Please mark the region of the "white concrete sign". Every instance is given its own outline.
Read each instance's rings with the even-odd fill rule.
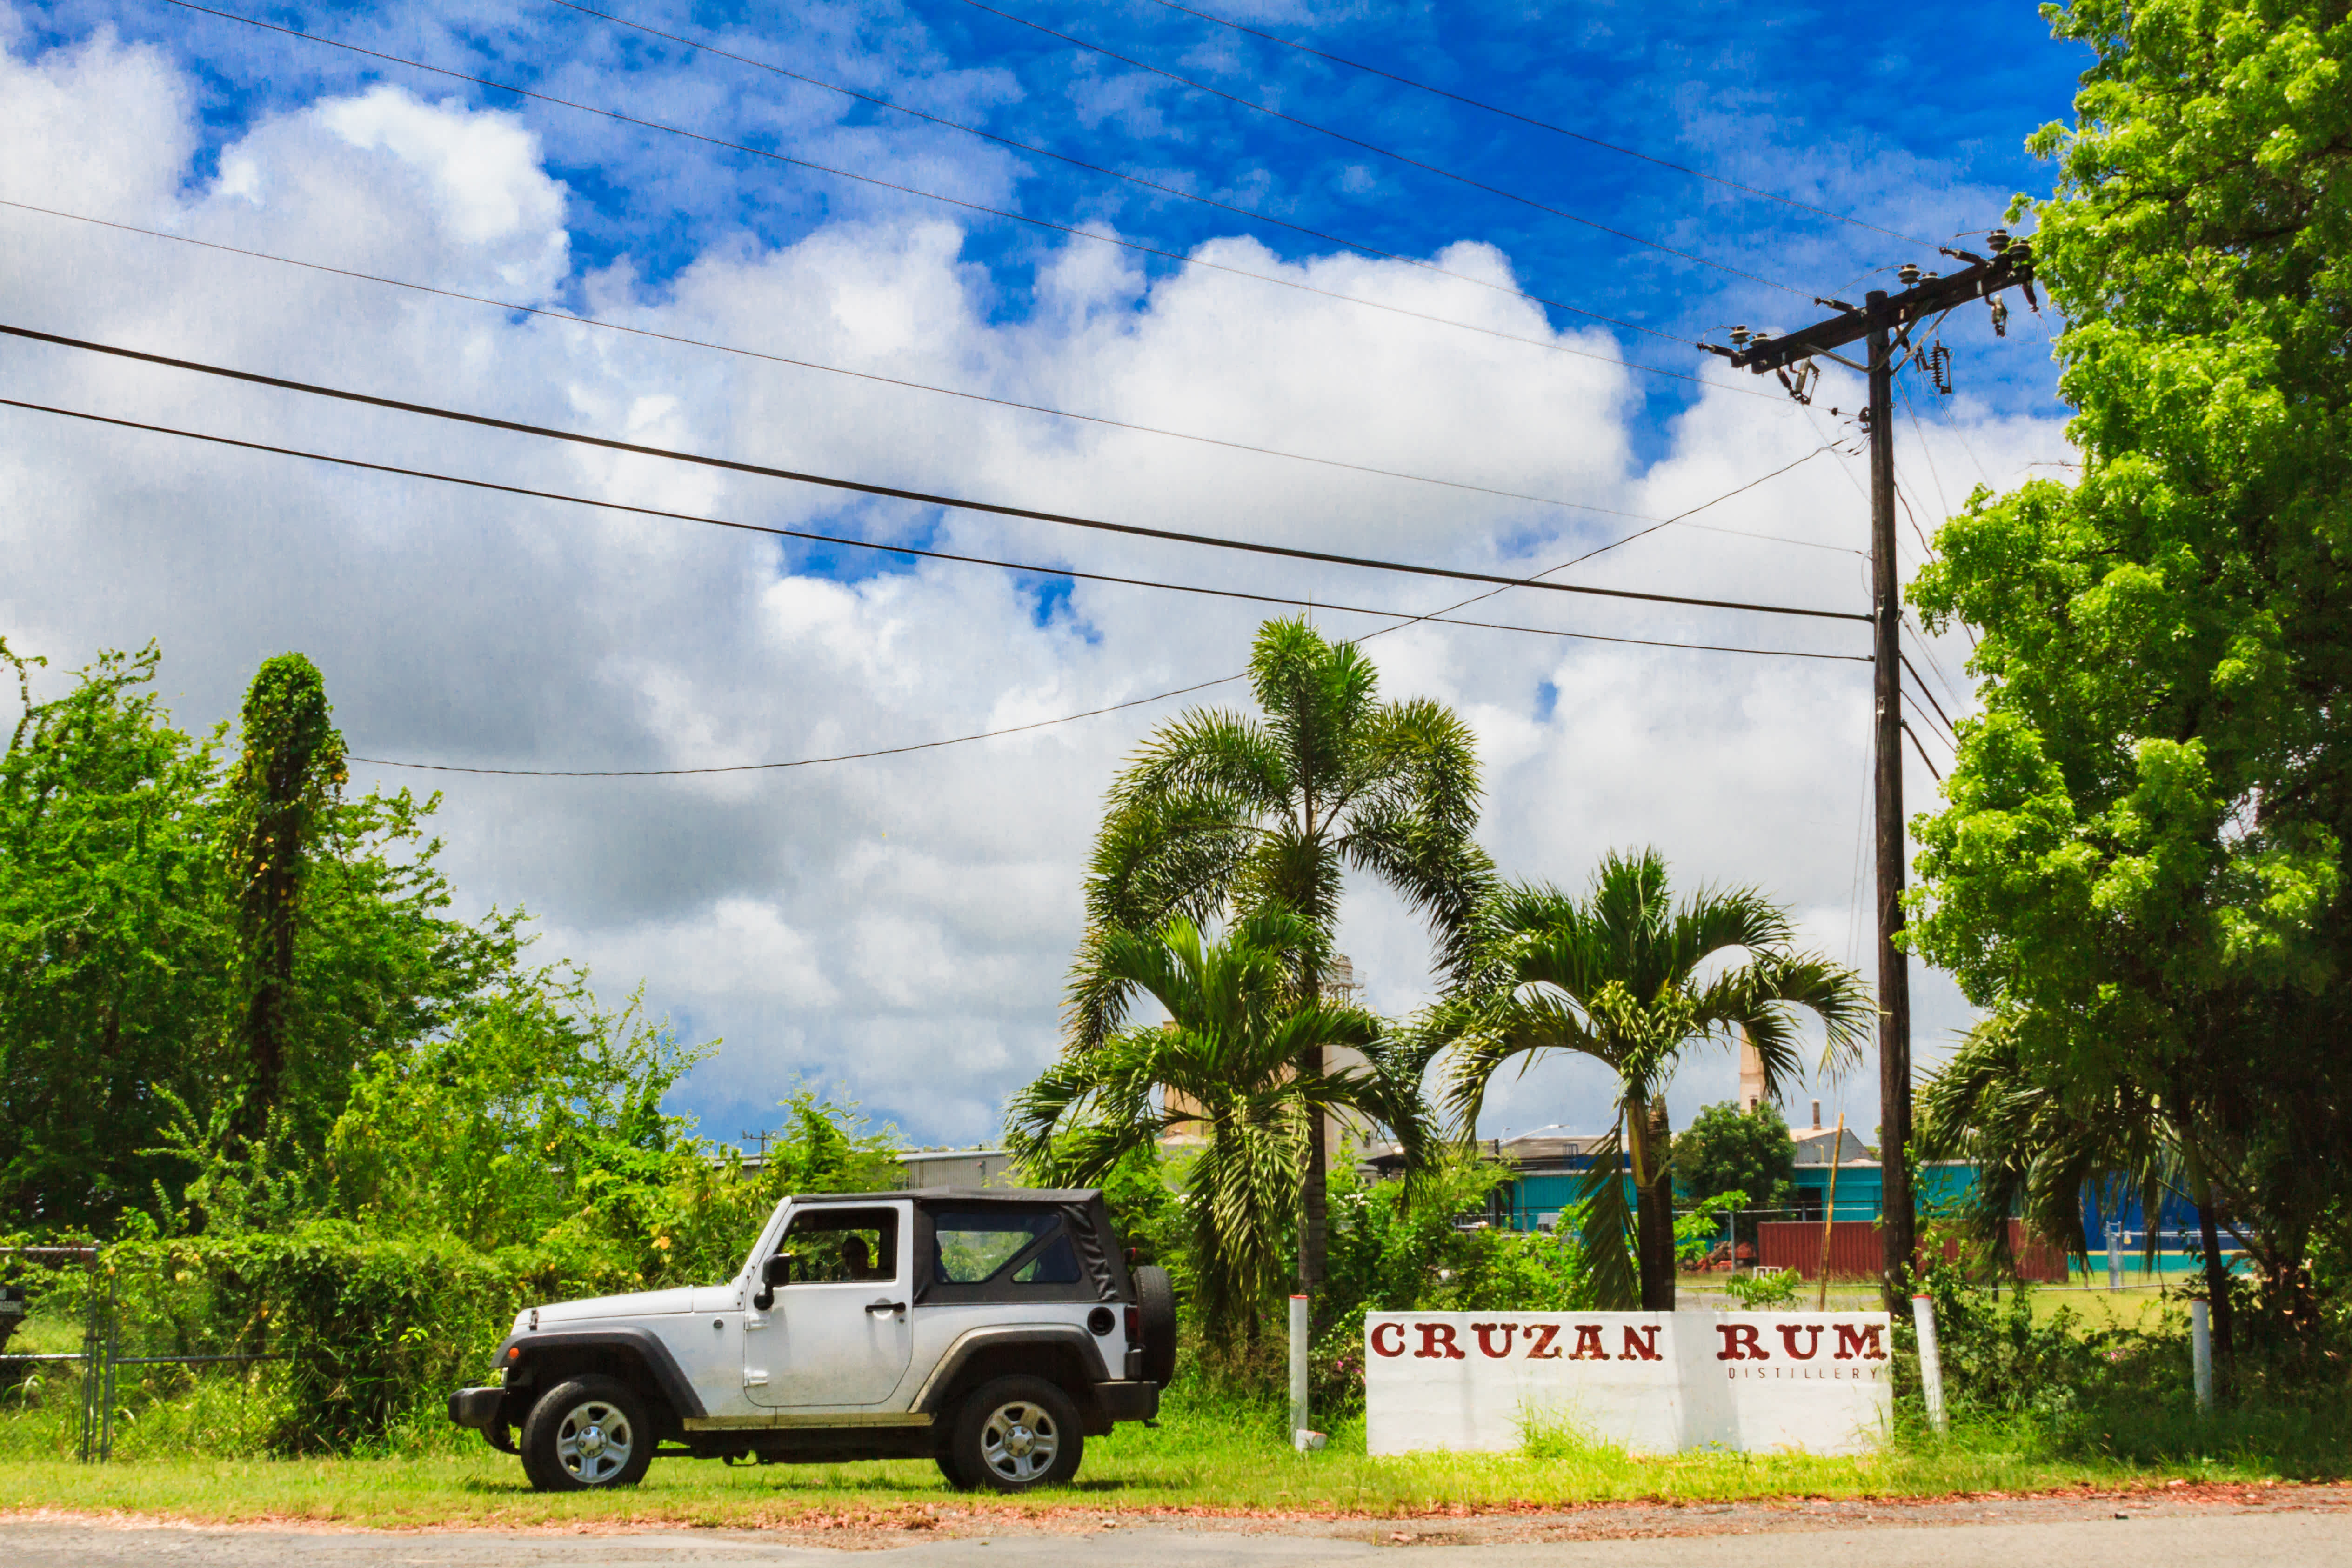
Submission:
[[[1685,1312],[1373,1313],[1367,1320],[1366,1370],[1369,1450],[1375,1455],[1428,1449],[1508,1451],[1521,1447],[1530,1427],[1570,1427],[1588,1437],[1648,1453],[1711,1447],[1738,1450],[1798,1449],[1819,1454],[1859,1453],[1879,1442],[1891,1425],[1890,1320],[1885,1312]]]

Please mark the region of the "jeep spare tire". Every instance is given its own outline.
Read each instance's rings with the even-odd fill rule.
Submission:
[[[1177,1359],[1177,1309],[1170,1275],[1165,1269],[1156,1265],[1140,1265],[1131,1270],[1139,1305],[1144,1350],[1143,1379],[1163,1386],[1172,1382]]]

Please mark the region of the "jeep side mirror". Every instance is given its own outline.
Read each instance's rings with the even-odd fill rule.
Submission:
[[[795,1255],[790,1252],[779,1252],[764,1260],[761,1270],[761,1290],[753,1298],[753,1305],[764,1312],[772,1306],[774,1289],[789,1283]]]

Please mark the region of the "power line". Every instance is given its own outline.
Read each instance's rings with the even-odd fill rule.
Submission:
[[[1318,58],[1593,146],[1647,162],[1748,195],[1924,246],[1932,246],[1933,243],[1773,192],[1737,182],[1502,107],[1400,75],[1169,0],[1150,0],[1154,4]]]
[[[1691,515],[1727,500],[1790,471],[1825,452],[1834,450],[1833,445],[1822,445],[1776,469],[1675,517],[1660,520],[1632,534],[1587,551],[1522,581],[1529,585],[1537,584],[1539,580],[1655,532]],[[1474,595],[1421,619],[1436,620],[1471,604],[1499,595],[1514,584]],[[1378,636],[1402,627],[1391,626],[1370,635]]]
[[[1772,394],[1680,371],[1476,325],[1196,257],[1145,244],[827,165],[618,111],[514,86],[184,0],[164,0],[165,4],[411,68],[755,157],[1160,258],[1180,266],[1217,271],[1392,314],[1744,395],[1769,398]]]
[[[1079,713],[999,729],[873,750],[773,762],[730,766],[649,769],[522,769],[441,765],[354,756],[348,760],[369,765],[445,773],[539,778],[639,778],[771,771],[901,755],[1033,731],[1160,702],[1244,678],[1240,674]]]
[[[1911,664],[1906,654],[1897,653],[1905,669],[1909,672],[1915,684],[1935,709],[1937,718],[1942,721],[1946,731],[1957,737],[1956,727],[1936,701],[1933,694],[1921,678],[1916,666]]]
[[[1683,346],[1697,346],[1692,340],[1473,276],[1321,231],[1252,208],[1241,206],[988,131],[714,45],[625,18],[571,0],[551,0],[554,5],[690,49],[748,66],[1027,153],[1044,157],[1145,189],[1273,225],[1371,256],[1400,263]]]
[[[1907,721],[1898,721],[1903,733],[1909,739],[1920,759],[1940,786],[1943,777],[1927,755],[1916,732]]]
[[[1903,699],[1910,705],[1914,713],[1919,716],[1923,724],[1930,724],[1929,733],[1941,743],[1952,746],[1957,751],[1957,741],[1943,731],[1934,727],[1928,716],[1928,709],[1923,706],[1910,688],[1898,686],[1898,691]]]
[[[527,315],[781,364],[1131,432],[1557,507],[1647,521],[1657,519],[1615,508],[1492,487],[1145,425],[810,361],[583,316],[568,311],[475,295],[0,198],[0,205],[176,243]],[[1800,545],[1810,542],[1758,533],[1752,536]]]
[[[1671,520],[1682,527],[1851,555],[1866,559],[1868,552],[1855,548],[1752,530],[1739,529],[1718,525],[1694,523],[1679,517]],[[1832,446],[1820,450],[1842,451],[1843,449]]]
[[[561,310],[462,292],[1,198],[1,206],[131,234],[554,320],[993,405],[1247,453],[1636,521],[1664,523],[1731,536],[1858,555],[1865,553],[1846,547],[1761,531],[1690,521],[1696,514],[1751,487],[1752,484],[1665,518],[1609,507],[1264,447],[992,396],[636,327]]]
[[[1327,136],[1346,144],[1653,250],[1811,300],[1815,297],[1807,292],[1692,252],[1684,251],[1636,234],[1619,229],[1285,112],[1002,10],[979,0],[962,0],[968,5],[1053,37],[1266,116]]]
[[[1861,948],[1861,918],[1864,903],[1862,877],[1865,847],[1870,841],[1873,809],[1873,770],[1870,747],[1865,745],[1864,751],[1865,765],[1861,771],[1861,795],[1857,811],[1857,831],[1850,883],[1848,940],[1843,950],[1850,965],[1858,968],[1863,956]]]
[[[1091,518],[999,503],[984,502],[657,447],[278,377],[0,323],[0,334],[278,389],[612,451],[920,504],[1243,552],[1447,580],[1521,586],[1599,597],[1835,620],[1869,621],[1859,612],[1761,604],[1585,585],[1537,582],[1494,574],[1368,558]]]
[[[361,459],[2,397],[0,405],[232,448],[291,457],[399,477],[420,479],[531,499],[545,500],[786,538],[836,545],[905,557],[990,567],[1017,572],[1296,608],[1380,616],[1403,623],[1439,619],[1443,624],[1568,639],[1698,651],[1865,663],[1864,656],[1792,650],[1764,649],[1601,634],[1550,628],[1442,619],[1447,612],[1432,615],[1239,590],[1204,586],[1003,559],[671,510]]]
[[[1210,589],[1003,561],[675,512],[300,450],[10,399],[0,399],[1,405],[119,427],[369,471],[524,497],[784,537],[829,542],[895,554],[996,567],[1013,570],[1297,606],[1305,601],[1224,590]],[[357,756],[352,760],[372,765],[448,773],[525,777],[646,777],[766,771],[906,754],[1050,727],[1181,696],[1243,678],[1236,674],[1059,717],[973,734],[866,751],[769,763],[664,769],[522,769],[424,763]],[[1325,610],[1388,616],[1405,623],[1438,619],[1440,623],[1617,643],[1866,663],[1861,656],[1785,650],[1748,649],[1622,637],[1408,615],[1399,612],[1324,603]]]
[[[1907,387],[1897,379],[1895,386],[1906,413],[1914,426],[1915,434],[1918,438],[1920,451],[1928,467],[1939,508],[1948,519],[1952,511],[1948,499],[1941,486],[1940,476],[1934,462],[1932,451],[1925,434],[1924,426],[1916,412],[1916,402],[1908,392]]]

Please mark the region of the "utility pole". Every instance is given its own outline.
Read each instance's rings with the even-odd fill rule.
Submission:
[[[1940,344],[1932,352],[1911,343],[1914,329],[1974,298],[1989,300],[1997,334],[2004,335],[2008,310],[2000,295],[2018,286],[2033,301],[2031,246],[1995,229],[1990,258],[1950,249],[1944,253],[1969,265],[1948,277],[1923,274],[1912,264],[1900,268],[1903,292],[1870,291],[1860,309],[1833,299],[1816,300],[1839,314],[1778,339],[1735,328],[1730,350],[1712,349],[1754,374],[1774,371],[1800,402],[1810,402],[1817,357],[1864,373],[1867,380],[1874,633],[1874,794],[1882,1191],[1883,1290],[1889,1312],[1907,1312],[1916,1249],[1916,1205],[1907,1161],[1912,1128],[1911,1039],[1907,956],[1902,950],[1905,829],[1901,748],[1901,585],[1895,549],[1893,374],[1909,358],[1927,363],[1940,391],[1949,389]],[[1865,345],[1865,361],[1860,364],[1832,351],[1859,340]]]

